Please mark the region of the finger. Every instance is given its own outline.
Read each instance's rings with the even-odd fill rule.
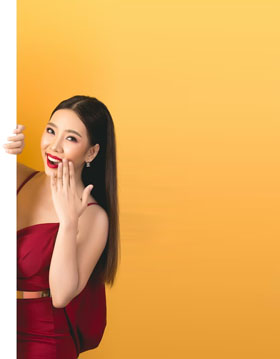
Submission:
[[[88,201],[88,198],[93,187],[93,185],[88,185],[84,190],[82,196],[82,207],[86,206]]]
[[[63,165],[62,162],[59,162],[57,170],[57,190],[60,191],[62,190],[63,185],[62,180],[63,182],[62,173],[63,168],[62,170]]]
[[[22,149],[7,149],[5,150],[7,153],[14,154],[20,154],[22,151]]]
[[[14,136],[11,136],[7,137],[7,140],[10,141],[15,141],[24,140],[24,135],[25,134],[21,133]]]
[[[63,159],[63,184],[64,190],[68,191],[69,185],[69,176],[68,161],[67,159]]]
[[[4,144],[3,147],[9,149],[17,148],[21,146],[22,146],[23,141],[22,143],[22,141],[16,141],[16,142]]]
[[[70,188],[73,193],[75,193],[76,189],[75,175],[73,162],[71,161],[69,161],[69,174]]]
[[[20,124],[18,124],[16,129],[13,130],[13,133],[18,133],[22,132],[25,128],[25,126]]]
[[[51,175],[51,189],[54,191],[56,191],[56,183],[55,174],[54,171]]]

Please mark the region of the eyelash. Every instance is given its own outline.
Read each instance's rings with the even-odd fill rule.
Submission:
[[[75,140],[73,141],[69,141],[72,142],[77,142],[77,139],[76,138],[72,136],[67,136],[69,137],[73,139]],[[53,131],[54,133],[54,130],[52,128],[48,127],[47,126],[46,131],[48,134],[49,132],[48,131],[49,129]]]

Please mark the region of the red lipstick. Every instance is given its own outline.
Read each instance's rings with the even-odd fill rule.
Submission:
[[[62,159],[49,153],[46,153],[46,155],[48,155],[53,158],[57,160],[62,161]]]
[[[52,158],[60,161],[61,163],[62,161],[62,159],[58,158],[60,157],[49,155],[51,154],[46,153],[47,163],[48,167],[53,168],[58,168],[58,163],[51,162],[48,157],[48,155]]]

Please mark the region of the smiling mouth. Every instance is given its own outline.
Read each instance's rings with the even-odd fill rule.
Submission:
[[[50,160],[49,159],[47,156],[47,163],[49,167],[53,168],[57,168],[58,167],[58,163],[53,162]]]
[[[57,160],[52,158],[50,155],[46,154],[47,162],[48,166],[52,168],[56,168],[58,167],[58,163],[63,161],[61,160]]]

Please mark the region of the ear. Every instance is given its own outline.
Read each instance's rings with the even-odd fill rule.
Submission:
[[[94,145],[95,146],[90,147],[88,151],[87,150],[86,161],[91,162],[97,155],[100,149],[100,145],[98,143]]]

